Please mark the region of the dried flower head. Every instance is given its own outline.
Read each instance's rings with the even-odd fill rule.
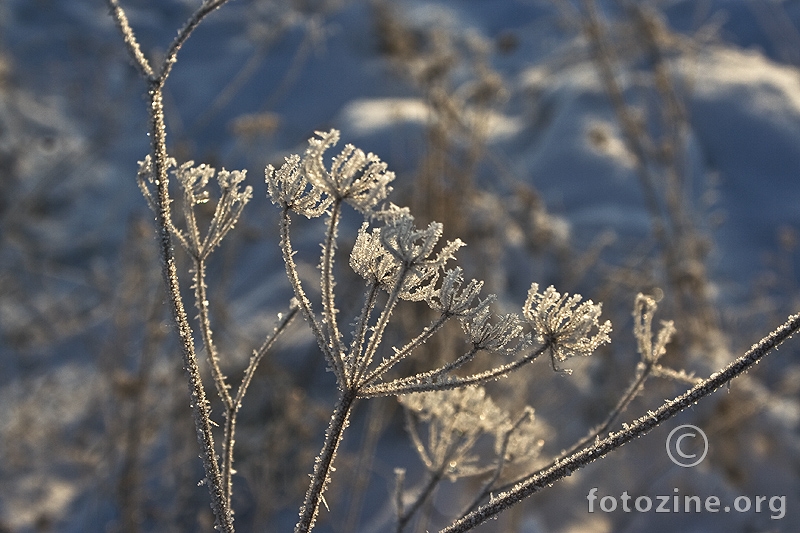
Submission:
[[[309,146],[303,158],[303,170],[309,181],[336,200],[344,201],[366,216],[370,216],[377,207],[388,195],[391,190],[389,183],[394,180],[394,173],[387,171],[387,165],[371,152],[367,154],[350,144],[346,145],[340,154],[334,157],[330,170],[326,169],[323,159],[324,153],[339,141],[339,133],[336,129],[328,132],[315,132],[319,138],[309,138]]]
[[[534,414],[534,410],[531,406],[526,406],[522,414],[508,431],[505,449],[505,459],[510,462],[525,460],[534,460],[539,454],[544,446],[544,441],[541,437],[542,429],[536,419]],[[496,447],[496,453],[500,453],[503,449]]]
[[[481,436],[487,435],[493,438],[498,450],[507,433],[513,426],[508,414],[494,403],[482,387],[467,387],[458,389],[410,394],[398,397],[401,404],[409,411],[414,414],[417,420],[426,423],[428,428],[427,444],[423,444],[415,427],[411,427],[411,433],[422,461],[431,472],[441,471],[452,480],[485,472],[493,467],[490,461],[482,461],[479,455],[473,451],[473,447]]]
[[[193,161],[188,161],[178,166],[174,159],[168,157],[167,166],[184,191],[183,210],[186,226],[185,230],[179,229],[172,220],[166,222],[169,228],[189,253],[200,259],[206,258],[220,243],[237,222],[244,207],[252,197],[252,186],[240,187],[246,177],[246,171],[228,171],[223,169],[218,172],[212,167],[202,164],[195,166]],[[201,235],[194,210],[195,206],[207,203],[212,199],[207,185],[215,175],[220,191],[220,196],[205,236]],[[140,164],[138,179],[139,186],[151,209],[156,209],[155,197],[149,188],[148,183],[157,184],[153,172],[152,164],[149,155]]]
[[[599,325],[598,319],[601,313],[601,304],[595,304],[590,300],[581,303],[582,295],[576,294],[570,297],[566,292],[563,296],[551,286],[542,293],[538,292],[538,284],[534,283],[529,290],[527,299],[523,307],[523,314],[532,327],[538,341],[548,346],[554,370],[558,370],[556,362],[575,356],[588,356],[601,345],[610,342],[609,334],[612,328],[610,320]],[[592,334],[593,328],[597,328],[596,333]]]
[[[314,218],[324,214],[331,202],[331,198],[325,195],[323,190],[311,184],[306,177],[300,157],[296,154],[285,158],[284,164],[277,171],[272,165],[266,166],[265,177],[269,194],[273,203],[285,209],[291,210],[308,218]]]
[[[473,279],[464,287],[463,271],[459,266],[453,269],[447,270],[444,274],[440,288],[428,299],[429,306],[443,315],[454,317],[464,320],[474,316],[482,306],[488,306],[490,299],[486,299],[473,308],[472,303],[477,297],[483,286],[483,282]]]
[[[139,167],[137,174],[137,183],[150,208],[155,212],[157,209],[156,197],[150,189],[151,185],[158,185],[151,157],[148,153],[143,161],[138,161]],[[177,164],[174,158],[166,158],[166,166],[167,170],[174,168]]]
[[[414,226],[413,219],[407,210],[393,207],[390,211],[381,211],[380,215],[387,223],[381,228],[376,228],[369,232],[366,223],[360,230],[350,257],[351,267],[360,275],[369,281],[377,282],[387,291],[399,290],[399,296],[406,300],[421,301],[431,299],[436,292],[435,286],[440,273],[447,261],[454,258],[454,254],[464,243],[458,239],[447,242],[435,256],[431,257],[442,233],[442,225],[433,221],[425,230],[419,230]]]
[[[390,287],[399,270],[399,263],[383,246],[381,242],[381,228],[376,228],[369,232],[369,225],[365,222],[360,228],[351,252],[350,261],[351,268],[364,279],[371,283],[375,283],[384,287]]]
[[[475,348],[505,355],[514,355],[531,343],[528,335],[523,335],[523,325],[520,317],[516,314],[494,315],[489,306],[495,299],[494,294],[490,296],[481,302],[470,315],[460,320],[462,328]],[[496,319],[492,323],[490,319]]]

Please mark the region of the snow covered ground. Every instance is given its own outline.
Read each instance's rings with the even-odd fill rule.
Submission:
[[[550,428],[544,453],[557,453],[601,420],[634,371],[629,306],[636,291],[664,291],[661,318],[692,322],[672,293],[698,286],[678,283],[665,265],[633,154],[581,29],[578,5],[540,0],[404,0],[372,3],[358,0],[236,0],[208,18],[187,43],[167,84],[166,101],[171,156],[232,169],[246,168],[256,196],[214,272],[223,342],[243,363],[290,296],[277,244],[276,215],[265,196],[262,168],[304,148],[315,130],[340,129],[344,141],[376,153],[397,173],[398,203],[426,206],[419,196],[426,175],[467,173],[477,193],[461,215],[432,208],[418,217],[451,215],[475,239],[464,257],[477,263],[492,255],[497,261],[482,273],[505,306],[521,303],[531,280],[606,302],[620,348],[576,367],[573,377],[543,376],[529,399]],[[126,527],[125,509],[139,509],[141,530],[192,531],[208,526],[206,489],[194,487],[200,475],[174,338],[161,304],[149,213],[134,180],[138,162],[149,152],[143,89],[102,0],[9,0],[0,5],[0,445],[0,531],[105,531]],[[729,350],[681,340],[689,355],[673,361],[703,376],[748,347],[800,307],[800,5],[790,1],[668,0],[657,4],[670,82],[683,107],[679,149],[653,151],[647,165],[657,176],[666,176],[673,154],[680,153],[682,222],[690,227],[686,247],[702,242],[707,252],[685,251],[689,260],[702,263],[701,287],[684,302],[705,294]],[[734,387],[677,419],[708,430],[712,457],[695,471],[669,464],[663,443],[674,422],[525,503],[505,526],[522,531],[794,531],[800,519],[800,347],[794,339]],[[333,383],[298,327],[262,378],[240,438],[243,457],[293,457],[301,467],[243,462],[236,491],[241,496],[239,530],[282,530],[292,527],[310,463],[303,445],[289,451],[281,432],[298,432],[316,454]],[[632,110],[653,138],[667,138],[659,79],[626,13],[613,2],[600,2],[619,83]],[[335,502],[320,531],[390,531],[393,462],[408,468],[411,486],[421,479],[420,466],[397,423],[381,438],[361,519],[346,522],[347,500]],[[785,516],[773,520],[775,512],[688,513],[588,513],[586,496],[591,486],[606,494],[693,494],[726,498],[785,495]],[[193,0],[121,0],[147,55],[162,52],[197,3]],[[629,408],[627,420],[681,391],[682,386],[660,383]],[[298,224],[298,241],[312,276],[319,234]],[[431,527],[444,525],[448,488],[442,488]],[[346,451],[357,459],[363,420],[358,417]],[[476,97],[475,88],[494,87],[488,105]],[[134,455],[141,472],[132,477],[124,461]],[[433,132],[437,123],[449,136],[438,146]],[[543,211],[524,202],[531,196],[542,200]],[[670,190],[657,180],[663,205]],[[534,229],[547,235],[532,244]],[[281,422],[262,428],[271,415]]]

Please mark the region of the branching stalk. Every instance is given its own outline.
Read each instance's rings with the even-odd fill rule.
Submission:
[[[394,288],[391,292],[374,328],[363,355],[361,356],[363,361],[362,365],[364,369],[368,368],[372,361],[379,345],[380,345],[384,331],[388,324],[391,316],[400,298],[400,292],[403,285],[409,272],[409,268],[403,268],[398,275]]]
[[[507,374],[531,362],[548,349],[550,344],[545,344],[518,360],[483,372],[463,377],[451,377],[441,380],[435,380],[443,373],[442,368],[426,373],[420,374],[407,378],[400,378],[386,383],[382,383],[359,390],[358,397],[365,398],[380,396],[398,395],[416,392],[437,391],[455,389],[487,382],[496,378]],[[478,352],[473,350],[473,354]]]
[[[189,324],[181,294],[174,253],[167,221],[171,219],[167,167],[166,136],[161,85],[157,82],[150,82],[150,103],[152,150],[156,180],[158,209],[156,213],[157,230],[159,234],[159,244],[162,262],[162,272],[167,288],[174,321],[177,326],[181,342],[185,369],[188,377],[191,402],[199,442],[202,449],[203,462],[214,513],[219,527],[226,533],[233,533],[233,519],[230,506],[225,496],[224,486],[216,454],[210,416],[211,412],[210,405],[206,397],[196,355],[192,330]]]
[[[207,1],[197,10],[172,44],[157,76],[144,55],[124,12],[117,0],[107,0],[113,17],[136,67],[148,85],[151,149],[151,155],[157,193],[156,220],[163,275],[174,320],[179,334],[198,440],[201,446],[206,481],[211,497],[213,510],[219,529],[226,533],[233,533],[233,516],[223,483],[215,450],[210,414],[210,405],[206,397],[198,364],[192,331],[182,298],[170,233],[171,217],[165,120],[163,102],[163,88],[171,68],[182,45],[196,27],[208,13],[224,4],[227,0]]]
[[[341,210],[341,200],[333,201],[328,220],[326,234],[321,261],[321,290],[324,322],[328,333],[328,338],[334,357],[334,361],[340,365],[340,372],[345,376],[343,361],[344,352],[341,342],[341,336],[336,315],[337,311],[335,305],[334,289],[335,283],[333,270],[335,258],[337,233]]]
[[[443,314],[423,330],[423,332],[413,339],[402,348],[396,351],[392,357],[385,359],[372,371],[363,379],[362,385],[369,385],[382,376],[396,364],[408,356],[415,349],[423,344],[433,336],[445,323],[449,317]]]
[[[348,358],[349,364],[347,369],[348,375],[348,386],[355,388],[357,382],[363,385],[361,377],[365,369],[366,361],[360,355],[363,348],[369,321],[375,306],[380,287],[377,281],[370,284],[365,296],[365,302],[354,333],[354,337]]]
[[[278,324],[262,345],[251,358],[235,396],[230,406],[226,408],[222,450],[223,464],[222,471],[223,481],[227,501],[232,507],[232,484],[235,438],[235,433],[237,422],[237,416],[242,404],[245,395],[257,368],[263,357],[273,345],[277,338],[285,329],[296,315],[299,309],[296,305],[292,305],[288,313],[284,316],[279,316]]]
[[[612,433],[606,438],[585,449],[573,454],[540,474],[493,498],[487,504],[468,514],[444,529],[439,533],[463,533],[481,524],[513,505],[553,483],[570,475],[575,471],[600,458],[649,431],[728,383],[734,378],[750,369],[772,350],[800,329],[800,313],[789,317],[783,325],[762,339],[742,356],[731,363],[724,369],[699,383],[683,394],[666,402],[657,409],[636,420],[621,431]]]

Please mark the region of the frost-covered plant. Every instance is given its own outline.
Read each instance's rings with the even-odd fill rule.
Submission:
[[[561,323],[551,322],[552,330],[535,344],[518,314],[497,315],[490,309],[495,297],[478,298],[483,283],[474,279],[465,285],[461,268],[446,268],[464,242],[457,240],[441,244],[442,225],[434,222],[419,230],[408,210],[391,204],[385,207],[378,204],[388,196],[388,184],[393,176],[376,156],[364,153],[349,145],[333,159],[329,170],[321,157],[339,136],[334,130],[309,141],[309,148],[303,157],[290,156],[279,170],[269,166],[266,171],[267,188],[274,204],[282,210],[281,247],[289,278],[302,311],[337,380],[340,397],[326,435],[326,441],[316,463],[296,531],[307,531],[313,526],[354,401],[360,398],[458,389],[446,397],[478,400],[466,387],[483,383],[517,370],[547,350],[557,353],[575,352],[579,346],[578,332],[590,334],[600,310],[588,304],[579,305],[580,316],[572,320],[570,304],[559,310]],[[336,274],[334,267],[338,223],[343,204],[349,203],[366,217],[350,253],[350,265],[365,281],[364,304],[348,342],[341,332],[334,292]],[[320,263],[321,313],[318,317],[297,273],[290,233],[292,212],[311,218],[322,216],[327,220]],[[463,355],[437,368],[404,377],[389,377],[389,371],[434,335],[451,319],[457,319],[465,332],[468,348]],[[424,301],[439,315],[404,345],[383,348],[383,337],[399,301]],[[431,456],[440,459],[453,453],[460,457],[461,472],[469,469],[466,454],[471,445],[472,436],[449,450],[443,439]],[[456,372],[483,352],[494,356],[485,371],[463,375]],[[583,355],[607,341],[610,324],[606,322],[590,345],[581,347]],[[453,407],[463,415],[465,403],[458,401]],[[386,294],[385,300],[378,299],[381,292]]]
[[[576,296],[560,295],[552,286],[541,293],[533,283],[520,315],[494,312],[495,296],[478,297],[483,283],[474,279],[465,284],[461,268],[448,266],[464,243],[457,239],[441,244],[442,226],[436,223],[418,229],[409,210],[386,203],[394,176],[379,158],[348,145],[326,165],[324,155],[340,139],[337,131],[324,132],[311,139],[304,156],[291,155],[279,169],[266,168],[267,193],[281,211],[280,249],[294,297],[288,314],[279,317],[278,324],[252,356],[234,395],[213,340],[205,280],[205,262],[236,223],[253,191],[241,187],[245,172],[216,171],[206,165],[178,164],[167,153],[163,89],[181,47],[197,25],[227,0],[203,0],[155,68],[142,52],[118,0],[107,0],[131,58],[148,87],[151,152],[140,165],[139,185],[155,215],[164,280],[182,348],[196,430],[217,530],[233,533],[232,482],[236,416],[259,363],[296,312],[302,313],[335,377],[338,396],[294,531],[311,531],[333,472],[336,455],[356,401],[382,396],[405,396],[405,405],[427,421],[432,439],[426,447],[416,438],[425,466],[441,475],[468,475],[493,471],[484,490],[463,517],[442,531],[467,531],[514,504],[646,432],[747,370],[800,327],[800,315],[795,315],[740,358],[705,380],[696,380],[690,390],[616,432],[603,436],[611,423],[594,432],[594,442],[584,442],[549,465],[495,494],[492,489],[504,466],[527,449],[537,451],[530,408],[513,420],[486,397],[481,385],[521,369],[543,353],[549,353],[553,366],[575,355],[587,356],[609,340],[610,322],[599,323],[600,306]],[[356,210],[365,220],[350,251],[350,266],[364,281],[364,303],[349,336],[343,335],[336,300],[338,230],[345,204]],[[214,423],[199,366],[193,331],[185,309],[173,245],[174,237],[191,257],[197,321],[217,392],[225,408],[221,464],[214,441]],[[312,302],[299,277],[290,231],[293,213],[311,219],[324,217],[319,302]],[[642,358],[634,383],[612,416],[619,414],[650,372],[692,380],[659,364],[672,329],[668,324],[652,343],[651,325],[656,302],[643,297],[636,301],[636,333]],[[393,376],[393,369],[435,335],[452,319],[458,320],[465,335],[465,350],[460,356],[433,369],[406,376]],[[398,304],[405,300],[426,302],[434,318],[411,339],[386,347],[386,332]],[[207,232],[201,232],[196,206],[212,201],[207,186],[215,176],[220,190]],[[494,439],[495,463],[482,466],[472,447],[485,434]],[[183,189],[183,225],[173,221],[170,173]],[[409,514],[398,497],[398,530]],[[473,372],[479,354],[486,370]]]
[[[556,361],[562,362],[575,355],[586,356],[591,355],[599,346],[610,341],[611,321],[606,321],[601,325],[598,321],[601,311],[601,304],[594,305],[591,300],[581,303],[582,296],[574,295],[570,298],[568,294],[561,295],[551,285],[542,293],[538,293],[538,284],[534,283],[530,289],[522,312],[533,328],[539,342],[548,345],[553,368],[557,370]],[[597,328],[597,333],[593,333],[593,328]]]
[[[405,470],[397,471],[397,532],[401,531],[431,494],[438,483],[445,477],[452,481],[464,477],[472,477],[491,473],[478,499],[483,498],[483,493],[490,491],[507,466],[537,457],[544,443],[534,425],[534,409],[527,405],[520,416],[513,420],[509,413],[496,405],[481,386],[449,390],[411,394],[398,397],[406,412],[408,430],[417,451],[428,473],[428,479],[424,486],[407,506],[402,491],[405,478]],[[488,437],[492,442],[493,456],[488,458],[477,449],[479,441]],[[419,429],[421,421],[427,428],[427,439],[423,440]]]
[[[494,403],[482,386],[425,393],[414,393],[398,398],[408,413],[412,413],[412,420],[408,427],[416,448],[427,470],[440,477],[444,475],[452,480],[463,477],[479,475],[495,469],[495,465],[483,463],[474,446],[482,436],[489,436],[493,441],[495,454],[505,456],[509,454],[518,457],[520,453],[535,453],[535,449],[521,450],[519,446],[520,438],[516,437],[509,451],[508,440],[516,427],[508,413]],[[427,443],[423,443],[416,425],[420,422],[425,422],[428,428]],[[526,408],[526,417],[532,417],[532,408]]]

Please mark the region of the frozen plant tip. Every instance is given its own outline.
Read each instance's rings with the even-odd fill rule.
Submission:
[[[186,226],[185,230],[178,228],[172,220],[167,221],[170,231],[180,242],[184,249],[194,257],[200,259],[206,259],[235,225],[240,217],[244,207],[252,197],[252,187],[239,188],[246,176],[246,171],[228,171],[223,169],[218,172],[212,167],[202,164],[195,166],[193,161],[186,162],[179,166],[173,158],[167,158],[167,167],[179,182],[184,193],[183,210]],[[207,188],[210,180],[216,176],[220,191],[220,195],[206,234],[202,238],[197,222],[195,206],[208,203],[212,197]],[[156,199],[150,189],[150,185],[158,185],[154,175],[151,159],[149,155],[139,163],[138,184],[150,207],[155,211],[157,207]]]
[[[562,295],[551,285],[542,293],[538,293],[539,285],[533,282],[523,308],[523,314],[532,327],[538,341],[544,343],[550,353],[554,370],[558,370],[556,362],[562,362],[573,356],[589,356],[601,345],[610,342],[611,322],[607,321],[600,325],[598,319],[601,313],[601,304],[595,304],[590,300],[581,303],[582,295],[576,294],[570,297],[566,293]],[[597,332],[592,334],[593,328],[597,328]]]
[[[308,180],[338,202],[344,201],[366,216],[370,216],[372,212],[387,196],[392,189],[387,185],[394,180],[394,172],[387,172],[387,165],[371,152],[367,154],[350,144],[346,145],[341,153],[333,158],[331,169],[327,171],[323,159],[324,153],[339,141],[339,131],[331,130],[327,132],[316,132],[318,138],[309,139],[309,146],[303,159],[303,170]]]
[[[266,167],[265,176],[269,194],[273,203],[284,209],[290,210],[309,218],[315,218],[321,216],[327,209],[331,201],[330,197],[323,197],[323,190],[312,185],[306,177],[300,157],[296,154],[285,158],[284,164],[277,170],[271,165]]]
[[[473,308],[472,303],[478,296],[483,286],[483,282],[473,279],[463,288],[463,271],[459,266],[445,272],[440,288],[428,301],[429,306],[443,315],[456,317],[464,321],[474,316],[482,309],[488,307],[492,299],[485,299]]]
[[[381,245],[397,260],[402,282],[400,289],[400,297],[406,300],[419,301],[428,299],[434,294],[434,286],[440,273],[447,261],[454,259],[455,252],[465,244],[459,239],[449,242],[432,258],[433,250],[442,235],[442,224],[433,221],[425,230],[418,230],[413,223],[413,217],[407,214],[397,218],[384,227],[380,235]]]
[[[656,363],[666,352],[666,347],[675,331],[674,321],[661,321],[662,327],[657,335],[655,343],[652,339],[652,323],[654,314],[657,308],[657,302],[651,297],[639,293],[636,298],[633,311],[634,327],[634,335],[637,340],[638,349],[644,363]]]

